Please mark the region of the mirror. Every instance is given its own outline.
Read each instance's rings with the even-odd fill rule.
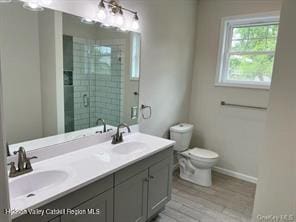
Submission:
[[[24,9],[19,1],[7,4],[0,4],[0,21],[1,67],[5,121],[5,128],[8,145],[66,133],[70,135],[75,131],[75,138],[84,133],[84,129],[92,128],[102,124],[98,119],[103,118],[108,126],[115,126],[122,122],[132,125],[137,124],[139,108],[138,101],[139,97],[140,57],[140,47],[141,37],[139,33],[119,31],[113,28],[101,27],[98,23],[94,24],[79,17],[48,9],[40,12],[35,12]]]

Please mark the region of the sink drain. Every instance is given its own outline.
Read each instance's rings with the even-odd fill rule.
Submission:
[[[35,196],[36,195],[32,193],[30,194],[29,194],[26,196],[27,198]]]

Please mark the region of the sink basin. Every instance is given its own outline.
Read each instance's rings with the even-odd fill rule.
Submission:
[[[145,143],[137,142],[128,142],[124,143],[116,145],[115,146],[111,151],[117,154],[126,155],[136,153],[141,151],[147,148],[146,144]]]
[[[21,197],[29,197],[27,198],[34,196],[39,192],[39,194],[42,190],[54,187],[55,186],[60,184],[67,179],[68,175],[69,176],[67,172],[63,171],[55,170],[50,171],[34,172],[21,176],[18,178],[14,178],[9,182],[9,186],[10,196],[13,199]]]

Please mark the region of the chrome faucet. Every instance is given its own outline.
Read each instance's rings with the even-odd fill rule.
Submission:
[[[124,128],[125,127],[127,128],[129,133],[131,132],[130,128],[127,124],[123,123],[121,123],[117,126],[117,130],[116,135],[115,133],[112,137],[112,144],[117,144],[123,142],[123,133],[125,132],[121,132],[120,134],[119,130],[120,132],[120,128]]]
[[[97,127],[98,126],[100,121],[101,122],[103,123],[103,132],[107,132],[105,120],[104,122],[104,119],[100,118],[98,118],[96,122]]]
[[[16,169],[14,161],[7,164],[11,166],[10,167],[9,177],[14,177],[28,173],[32,171],[33,171],[32,165],[31,164],[31,160],[33,159],[37,159],[36,155],[32,157],[28,157],[27,158],[25,149],[22,147],[20,147],[19,150],[14,152],[15,156],[18,152],[18,169]]]

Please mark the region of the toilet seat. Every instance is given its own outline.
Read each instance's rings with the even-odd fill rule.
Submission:
[[[192,148],[194,149],[190,149],[182,153],[185,155],[193,159],[202,159],[207,160],[212,159],[216,159],[220,156],[218,154],[212,151],[204,149],[198,148]]]

